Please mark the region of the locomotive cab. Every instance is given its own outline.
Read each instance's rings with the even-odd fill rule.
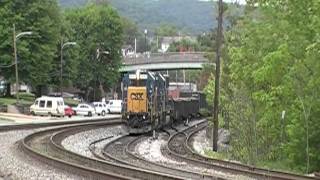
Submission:
[[[166,79],[160,73],[156,73],[138,70],[136,73],[131,73],[124,75],[122,85],[123,83],[123,100],[124,104],[123,109],[123,117],[126,121],[129,128],[129,134],[138,134],[148,132],[157,129],[162,121],[162,118],[166,115],[164,115],[166,106],[167,90]]]

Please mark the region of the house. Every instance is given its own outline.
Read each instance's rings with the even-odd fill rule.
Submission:
[[[169,48],[172,43],[177,42],[181,40],[181,37],[179,36],[176,36],[172,37],[163,37],[161,43],[161,49],[158,51],[165,53],[163,52],[167,52]]]
[[[123,46],[121,50],[122,52],[122,56],[125,57],[134,57],[135,53],[135,52],[134,48],[130,45],[126,45],[124,46]]]
[[[169,48],[172,43],[177,42],[178,42],[184,39],[189,41],[196,42],[196,37],[190,36],[173,36],[171,37],[163,37],[161,43],[161,49],[158,50],[158,51],[163,53],[168,51]]]

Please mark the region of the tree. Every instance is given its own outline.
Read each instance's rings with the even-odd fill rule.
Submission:
[[[85,7],[66,11],[66,19],[70,22],[73,33],[73,38],[78,44],[80,48],[80,52],[77,58],[79,65],[77,77],[74,85],[79,88],[85,91],[88,97],[90,93],[92,99],[97,99],[104,95],[104,91],[108,90],[108,88],[112,88],[113,84],[117,81],[119,76],[118,71],[121,64],[121,54],[120,50],[123,42],[123,29],[121,19],[116,11],[108,5],[98,5],[90,4]],[[100,95],[93,97],[97,94],[96,89],[99,89]]]
[[[160,24],[160,26],[155,29],[155,35],[160,37],[167,36],[176,36],[178,35],[178,31],[176,27],[174,25],[168,24]]]
[[[319,99],[320,76],[319,71],[320,66],[319,57],[319,39],[317,35],[317,30],[320,26],[318,9],[320,4],[315,0],[301,2],[297,0],[288,1],[266,0],[253,0],[248,2],[245,17],[239,20],[226,36],[227,52],[230,58],[223,65],[222,84],[222,99],[221,104],[227,108],[231,117],[230,130],[233,135],[232,142],[232,156],[237,159],[252,164],[260,162],[277,161],[281,163],[286,167],[303,172],[310,172],[319,170],[320,159],[319,154],[319,129],[320,123],[318,119],[320,112],[320,103],[314,99]],[[280,120],[283,109],[287,112],[284,123]]]
[[[170,46],[168,50],[170,52],[196,52],[200,50],[200,46],[199,45],[196,41],[192,41],[187,39],[182,39],[181,41],[173,42]]]
[[[121,19],[123,28],[123,34],[124,44],[127,45],[132,45],[130,46],[134,47],[135,41],[135,39],[139,39],[143,38],[142,32],[139,30],[137,24],[136,24],[132,21],[126,18],[122,17]]]
[[[12,35],[13,31],[12,27],[14,23],[16,26],[17,33],[24,31],[32,31],[33,33],[32,37],[24,38],[19,39],[17,44],[18,50],[19,76],[21,81],[31,85],[33,88],[37,89],[50,83],[50,71],[52,68],[52,63],[55,57],[57,51],[56,46],[59,37],[60,21],[60,12],[56,1],[42,0],[21,1],[15,0],[3,0],[0,5],[0,14],[1,18],[0,25],[0,52],[1,66],[5,65],[9,65],[13,63],[13,39]],[[2,74],[4,75],[5,79],[12,83],[15,78],[14,73],[14,66],[2,69]]]

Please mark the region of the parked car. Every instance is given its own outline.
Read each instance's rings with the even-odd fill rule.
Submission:
[[[74,114],[75,116],[75,112],[72,108],[72,107],[65,105],[64,110],[65,116],[68,116],[70,119]]]
[[[63,98],[59,97],[51,97],[43,96],[41,97],[36,99],[33,105],[30,106],[30,113],[33,115],[48,115],[64,117],[64,102]]]
[[[88,104],[78,104],[78,106],[73,108],[73,109],[75,113],[75,115],[78,115],[91,116],[94,114],[95,114],[95,108]]]
[[[108,113],[121,113],[122,109],[122,100],[109,100],[108,105],[107,103]]]
[[[96,111],[96,114],[100,116],[100,115],[105,116],[105,115],[108,111],[107,104],[103,102],[94,102],[92,103]]]

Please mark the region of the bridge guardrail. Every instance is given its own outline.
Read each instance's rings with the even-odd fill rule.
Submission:
[[[208,59],[204,57],[205,53],[203,52],[185,52],[183,53],[155,53],[148,55],[144,55],[137,57],[126,57],[125,56],[123,65],[131,65],[148,64],[167,63],[177,63],[181,62],[200,63],[205,63],[210,61]]]

